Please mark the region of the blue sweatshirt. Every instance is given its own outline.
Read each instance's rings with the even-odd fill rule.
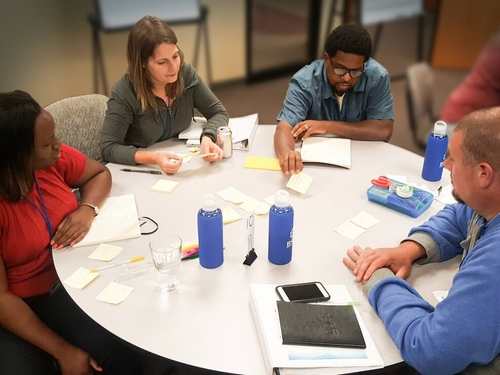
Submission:
[[[377,270],[373,276],[377,279],[383,278],[368,290],[369,301],[384,323],[389,334],[399,349],[404,360],[411,366],[423,374],[434,374],[438,375],[455,374],[472,365],[469,369],[490,363],[500,352],[500,214],[488,222],[465,205],[457,203],[446,207],[424,224],[411,230],[408,239],[418,242],[426,249],[427,257],[419,262],[445,261],[461,254],[463,259],[447,297],[434,308],[420,296],[416,290],[406,281],[393,275],[388,269]],[[489,374],[497,373],[486,369],[476,373]]]

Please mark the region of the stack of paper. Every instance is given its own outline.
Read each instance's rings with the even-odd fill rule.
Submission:
[[[345,372],[345,368],[352,367],[363,367],[367,369],[373,369],[383,367],[383,361],[364,322],[356,307],[354,307],[366,345],[366,349],[311,346],[287,345],[282,344],[280,325],[277,312],[277,295],[275,291],[275,285],[265,284],[250,284],[250,306],[256,329],[258,334],[265,363],[267,375],[272,375],[274,370],[279,370],[279,375],[294,374],[333,374]],[[324,285],[331,296],[331,302],[340,303],[353,302],[345,285]]]
[[[232,134],[233,149],[248,150],[250,149],[258,124],[258,113],[247,115],[247,116],[232,118],[229,119],[228,125],[231,130]],[[177,138],[187,140],[187,145],[198,145],[200,144],[199,140],[201,135],[203,126],[207,123],[207,119],[200,117],[195,117],[188,128],[179,134]]]

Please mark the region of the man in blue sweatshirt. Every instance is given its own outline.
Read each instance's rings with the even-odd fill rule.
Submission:
[[[423,224],[411,230],[409,236],[396,248],[361,249],[358,245],[348,250],[344,262],[364,285],[363,290],[407,363],[422,374],[455,374],[462,371],[466,374],[500,374],[500,360],[495,360],[500,352],[500,117],[500,106],[476,111],[461,119],[455,129],[449,145],[449,155],[444,165],[451,173],[453,194],[459,203],[447,206]],[[447,297],[435,307],[425,301],[411,285],[404,280],[409,274],[413,261],[421,264],[448,260],[458,255],[462,258],[459,270],[455,276]]]

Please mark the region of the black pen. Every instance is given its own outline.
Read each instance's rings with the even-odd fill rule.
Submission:
[[[144,173],[160,175],[163,173],[161,171],[153,170],[147,170],[137,169],[133,169],[123,168],[125,169],[120,169],[121,171],[128,172],[135,172]]]

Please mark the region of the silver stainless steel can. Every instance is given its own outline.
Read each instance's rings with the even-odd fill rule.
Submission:
[[[223,152],[223,158],[227,158],[231,157],[233,152],[232,145],[232,134],[231,129],[227,126],[223,126],[218,128],[218,137],[220,141],[220,147],[222,148]]]

